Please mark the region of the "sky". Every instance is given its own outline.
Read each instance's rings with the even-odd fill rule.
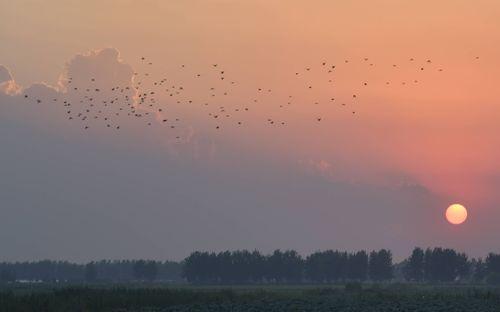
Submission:
[[[180,260],[194,250],[258,249],[266,253],[276,249],[295,249],[305,255],[318,249],[391,249],[398,260],[408,256],[413,247],[449,246],[477,257],[498,251],[500,186],[500,130],[497,86],[500,82],[500,2],[483,0],[403,1],[389,0],[357,1],[269,1],[189,0],[177,1],[95,0],[0,0],[0,230],[1,260],[62,259],[81,262],[98,259],[150,258]],[[75,112],[95,97],[95,102],[114,98],[119,91],[119,106],[126,102],[143,117],[117,115],[104,122],[103,117],[83,121]],[[444,217],[446,207],[457,202],[468,207],[468,221],[458,226],[449,224]],[[155,106],[140,105],[141,93],[155,90],[145,98]],[[232,112],[226,119],[220,108]]]

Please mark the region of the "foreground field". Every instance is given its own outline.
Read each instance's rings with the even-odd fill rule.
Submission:
[[[319,288],[312,286],[283,286],[259,288],[255,287],[235,287],[226,289],[214,287],[192,287],[174,288],[157,286],[120,288],[97,286],[85,288],[62,288],[54,289],[39,287],[29,290],[21,287],[2,290],[0,294],[0,311],[18,312],[33,311],[57,312],[62,311],[119,311],[124,312],[197,311],[348,311],[473,311],[481,312],[500,311],[500,291],[495,288],[447,286],[367,285],[350,284],[345,286],[336,286]]]

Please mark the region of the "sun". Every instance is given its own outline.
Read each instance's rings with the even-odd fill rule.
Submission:
[[[451,204],[447,209],[445,214],[447,221],[451,223],[452,224],[457,225],[462,224],[466,220],[468,215],[467,210],[463,205],[459,204]]]

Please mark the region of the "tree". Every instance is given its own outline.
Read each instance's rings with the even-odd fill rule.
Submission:
[[[303,264],[303,260],[301,256],[294,250],[288,250],[283,253],[283,258],[284,278],[286,282],[291,283],[295,283],[300,282],[302,278]]]
[[[376,281],[388,280],[392,278],[393,275],[392,256],[391,252],[385,249],[382,249],[378,251],[371,251],[369,258],[369,275],[371,280]]]
[[[85,265],[85,281],[90,282],[95,282],[97,279],[97,270],[96,266],[94,262],[90,262]]]
[[[158,271],[157,265],[155,261],[147,261],[146,264],[145,272],[144,276],[146,280],[150,281],[154,281],[156,278]]]
[[[403,268],[404,275],[407,280],[412,281],[421,282],[424,278],[424,252],[421,248],[415,247],[411,255],[407,260],[405,265]]]
[[[205,260],[204,265],[206,269],[211,270],[212,274],[208,273],[209,274],[204,274],[205,280],[217,283],[229,284],[233,281],[234,277],[234,271],[232,255],[230,251],[219,252],[216,256],[214,253],[207,254],[204,260]]]
[[[134,277],[138,280],[142,280],[151,281],[155,280],[158,271],[157,270],[156,263],[155,261],[151,261],[139,260],[134,263],[133,268]]]
[[[288,250],[284,252],[279,250],[275,250],[272,255],[267,257],[267,275],[270,280],[278,283],[291,282],[299,282],[302,277],[303,265],[303,261],[300,255],[296,251],[292,250]]]
[[[184,259],[183,262],[181,276],[185,278],[188,282],[193,283],[198,283],[199,281],[199,277],[198,275],[196,263],[200,257],[201,253],[201,252],[197,251],[196,252],[192,252],[189,256]]]
[[[464,280],[470,277],[471,268],[471,264],[468,259],[468,256],[464,253],[457,253],[455,257],[454,264],[456,268],[456,272],[457,278],[461,279],[459,280]]]
[[[325,252],[315,252],[307,257],[304,264],[305,272],[306,277],[311,281],[319,283],[324,283],[327,279],[327,272],[329,264],[328,259]]]
[[[266,273],[266,258],[261,253],[256,250],[254,250],[249,256],[249,267],[250,265],[249,273],[249,277],[251,281],[251,282],[255,283],[256,282],[261,282],[264,280]]]
[[[458,279],[466,278],[469,274],[470,264],[466,255],[462,253],[458,253],[452,249],[435,248],[431,249],[428,248],[424,254],[424,272],[425,278],[429,281],[449,282]]]
[[[305,275],[309,280],[320,283],[337,281],[346,278],[347,274],[347,253],[338,251],[328,250],[326,251],[319,251],[312,254],[307,257],[304,265]]]
[[[186,278],[188,282],[198,284],[215,283],[226,282],[229,278],[230,274],[228,269],[231,262],[230,253],[226,252],[217,254],[213,253],[196,251],[192,253],[184,260],[182,272],[182,276]]]
[[[282,265],[283,261],[282,258],[283,256],[281,250],[277,249],[279,250],[275,250],[272,254],[268,256],[266,260],[267,264],[267,274],[266,274],[269,280],[273,282],[279,283],[284,281],[284,275]]]
[[[229,268],[231,273],[230,280],[233,283],[246,283],[250,281],[250,252],[246,250],[237,250],[230,254],[231,259],[231,263]]]
[[[178,282],[182,281],[181,275],[182,271],[182,264],[178,262],[172,261],[166,261],[162,263],[158,263],[158,279],[169,282]]]
[[[479,259],[473,259],[471,263],[472,269],[472,280],[475,282],[483,282],[486,276],[487,271],[486,270],[486,265],[482,258],[477,258]]]
[[[496,285],[500,285],[500,254],[496,254],[490,253],[487,257],[485,262],[486,264],[486,275],[487,275],[486,279],[487,283]]]
[[[359,251],[348,255],[347,270],[347,277],[352,280],[364,281],[367,277],[368,269],[368,254],[364,251]]]
[[[5,268],[0,272],[0,282],[8,283],[17,281],[16,280],[16,274],[14,270],[13,269]]]
[[[330,265],[329,265],[327,273],[327,278],[329,281],[333,281],[346,280],[348,273],[348,253],[344,251],[345,252],[339,251],[328,251],[328,256]]]
[[[500,275],[500,254],[498,254],[490,253],[487,257],[485,262],[486,266],[487,273],[489,274],[494,273],[499,273]]]

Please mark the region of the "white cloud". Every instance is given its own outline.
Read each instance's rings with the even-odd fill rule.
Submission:
[[[17,94],[21,91],[21,87],[16,83],[8,68],[2,65],[0,65],[0,92],[9,95],[13,95]]]

